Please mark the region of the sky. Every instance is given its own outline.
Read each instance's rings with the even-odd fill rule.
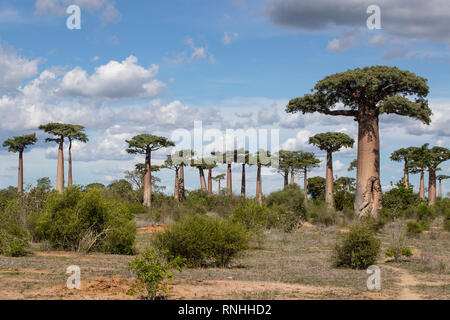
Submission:
[[[0,139],[36,132],[40,141],[24,154],[24,183],[35,184],[38,178],[48,177],[56,183],[57,145],[45,142],[46,134],[37,129],[40,124],[60,122],[84,125],[91,141],[86,144],[75,143],[73,150],[74,183],[84,185],[95,182],[107,184],[124,177],[124,173],[143,161],[143,157],[126,154],[126,140],[143,132],[172,138],[177,131],[193,131],[195,121],[201,121],[203,128],[219,130],[227,141],[226,130],[251,129],[278,132],[280,148],[315,152],[322,161],[326,154],[308,144],[308,137],[321,132],[343,132],[357,139],[357,125],[351,118],[318,115],[286,114],[285,108],[289,100],[306,94],[325,76],[350,69],[374,65],[396,66],[426,78],[430,87],[429,104],[433,112],[431,125],[427,126],[414,119],[392,115],[383,115],[380,120],[381,152],[381,179],[384,192],[402,177],[402,164],[389,161],[390,153],[399,148],[425,144],[450,147],[450,71],[450,3],[446,0],[314,0],[231,0],[215,1],[197,0],[135,1],[115,0],[0,0]],[[18,156],[2,148],[0,152],[0,188],[16,185]],[[353,177],[356,173],[347,171],[348,165],[356,156],[356,147],[334,154],[335,175]],[[271,168],[263,168],[263,192],[269,193],[282,187],[282,177]],[[66,8],[76,4],[81,10],[81,29],[68,29]],[[380,7],[381,29],[368,29],[367,21],[373,13],[366,10],[371,4]],[[163,170],[156,173],[169,194],[173,190],[173,171]],[[199,173],[189,168],[186,179],[188,189],[199,189]],[[256,170],[248,168],[248,194],[255,194]],[[153,164],[160,165],[173,149],[165,149],[154,153]],[[240,190],[240,166],[235,166],[233,172],[233,190]],[[221,141],[203,140],[204,150],[213,150]],[[325,176],[324,163],[309,176]],[[450,175],[450,161],[443,164],[441,174]],[[225,166],[215,169],[215,174],[225,173]],[[411,182],[418,187],[418,176],[411,176]],[[450,192],[450,181],[444,184],[444,192]]]

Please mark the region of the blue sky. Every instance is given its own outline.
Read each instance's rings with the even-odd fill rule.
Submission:
[[[74,146],[74,183],[85,184],[97,181],[108,183],[120,177],[142,159],[126,155],[124,141],[139,133],[146,132],[170,137],[175,129],[193,129],[193,120],[202,120],[206,128],[264,128],[280,130],[280,144],[284,147],[317,152],[319,158],[324,154],[305,143],[309,135],[326,131],[342,131],[356,138],[356,125],[350,118],[328,118],[320,115],[306,116],[285,114],[284,108],[289,99],[307,94],[317,81],[330,74],[353,68],[379,64],[395,66],[412,71],[429,79],[431,107],[435,113],[431,127],[422,126],[418,121],[392,116],[381,117],[382,161],[382,184],[386,188],[401,177],[401,165],[389,161],[389,154],[396,148],[427,143],[449,147],[450,134],[448,109],[450,105],[448,86],[450,79],[448,51],[450,24],[450,5],[444,0],[434,0],[412,6],[406,0],[380,1],[382,30],[368,30],[366,26],[366,7],[374,1],[288,0],[167,1],[41,0],[0,1],[0,89],[1,139],[37,131],[38,124],[54,121],[63,121],[85,125],[91,138],[88,144]],[[33,184],[38,177],[47,176],[54,181],[56,173],[55,146],[43,143],[46,135],[38,132],[41,142],[25,155],[25,181]],[[17,157],[3,149],[0,153],[0,187],[16,185]],[[82,21],[81,30],[67,30],[65,9],[72,4],[80,5]],[[335,174],[353,176],[345,170],[356,154],[356,148],[335,155]],[[263,188],[266,193],[281,187],[282,177],[266,169]],[[163,171],[157,174],[171,191],[173,183],[172,173]],[[197,172],[192,170],[188,172],[189,188],[199,188]],[[249,170],[249,193],[254,193],[254,169]],[[168,150],[155,155],[155,163],[161,162]],[[240,169],[235,168],[235,187],[238,191]],[[450,174],[450,164],[442,165],[443,173]],[[311,175],[324,175],[324,168],[318,168]],[[413,183],[417,185],[417,177],[412,177]]]

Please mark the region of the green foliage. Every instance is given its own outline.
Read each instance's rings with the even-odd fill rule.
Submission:
[[[418,220],[421,221],[425,222],[430,221],[436,218],[435,211],[433,207],[431,207],[424,203],[421,203],[417,208],[416,212]]]
[[[393,220],[400,217],[410,217],[416,214],[414,208],[425,202],[418,195],[414,193],[412,188],[406,188],[402,179],[395,185],[397,186],[384,194],[383,195],[383,208],[380,214]]]
[[[268,207],[276,211],[279,219],[279,225],[287,232],[292,231],[302,220],[306,220],[305,195],[299,186],[295,185],[290,185],[280,191],[273,192],[266,198],[265,203]]]
[[[447,213],[445,217],[444,218],[444,228],[446,231],[450,231],[450,213]]]
[[[227,266],[235,258],[248,248],[248,235],[243,226],[239,224],[223,219],[199,215],[186,217],[172,225],[169,229],[155,235],[152,241],[153,245],[160,251],[166,251],[172,257],[181,257],[186,259],[186,262],[189,267],[196,267],[212,265],[217,266]]]
[[[29,246],[28,239],[29,239],[29,235],[24,226],[23,215],[23,209],[18,200],[10,200],[2,210],[0,214],[0,255],[15,257],[26,255],[26,250]]]
[[[48,198],[45,210],[42,216],[38,218],[37,226],[38,232],[44,240],[48,240],[53,247],[67,250],[88,251],[98,251],[115,254],[133,254],[136,229],[134,222],[126,204],[116,200],[105,199],[100,190],[96,189],[91,189],[83,193],[78,187],[72,187],[65,190],[63,194],[52,193]]]
[[[392,258],[393,257],[395,262],[399,262],[402,257],[402,256],[408,258],[412,256],[413,254],[412,249],[408,247],[404,247],[400,248],[389,247],[386,251],[385,255],[388,257]]]
[[[18,153],[16,152],[22,153],[28,146],[33,145],[37,142],[37,138],[35,133],[34,133],[30,135],[17,136],[9,139],[3,142],[3,147],[8,147],[8,151],[11,152]]]
[[[355,141],[351,137],[346,134],[338,132],[328,132],[324,133],[321,133],[309,138],[309,143],[312,144],[322,150],[332,153],[339,151],[341,148],[345,147],[352,148]]]
[[[422,225],[418,222],[415,221],[411,221],[407,223],[407,232],[408,236],[413,237],[411,236],[416,236],[422,233],[423,231],[424,230]]]
[[[312,199],[316,200],[317,199],[324,199],[325,197],[325,191],[326,179],[322,177],[313,177],[308,179],[308,187],[307,185],[308,193]]]
[[[174,269],[182,273],[182,268],[185,264],[185,259],[177,257],[174,259],[167,260],[168,253],[161,254],[150,247],[148,247],[142,251],[141,255],[132,260],[129,265],[129,269],[137,275],[137,284],[132,290],[131,294],[141,291],[145,291],[147,300],[156,300],[160,295],[168,294],[168,287],[174,276],[173,272],[170,271]]]
[[[375,263],[380,253],[381,242],[375,235],[372,229],[367,224],[357,224],[352,227],[349,233],[346,234],[344,239],[340,244],[336,244],[334,251],[334,267],[341,268],[364,269]]]
[[[313,224],[317,224],[325,226],[330,226],[335,224],[337,220],[337,212],[333,209],[328,207],[326,203],[322,201],[315,201],[317,202],[308,203],[307,208],[308,218]]]

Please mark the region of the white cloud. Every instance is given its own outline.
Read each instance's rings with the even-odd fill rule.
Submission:
[[[164,57],[165,61],[170,64],[180,64],[186,62],[191,62],[201,60],[208,60],[211,64],[215,64],[215,58],[213,54],[209,51],[207,46],[196,46],[196,45],[193,39],[189,37],[186,39],[185,43],[189,46],[191,50],[190,55],[185,52],[178,54],[173,58]]]
[[[306,149],[311,150],[312,148],[310,144],[309,143],[309,138],[313,135],[310,131],[306,130],[300,130],[296,135],[296,137],[287,139],[280,147],[281,150],[295,151],[298,150],[305,150],[306,152]]]
[[[355,36],[353,35],[346,35],[340,38],[336,38],[332,40],[328,43],[327,49],[328,51],[341,52],[354,47],[357,45],[357,41]]]
[[[346,167],[344,163],[343,163],[339,160],[337,160],[333,162],[333,170],[335,171],[339,171],[345,168]]]
[[[152,79],[157,75],[159,68],[156,64],[147,69],[137,64],[138,60],[135,56],[131,56],[121,62],[111,61],[105,65],[99,66],[91,76],[84,69],[77,67],[65,74],[61,82],[61,87],[62,92],[69,95],[90,97],[95,98],[106,98],[117,99],[131,97],[136,97],[147,98],[156,96],[165,88],[165,84],[157,79]]]
[[[5,90],[15,89],[22,84],[24,80],[29,79],[37,75],[38,71],[39,59],[31,60],[20,56],[14,48],[10,47],[3,47],[0,44],[0,93]]]
[[[233,41],[237,40],[239,36],[238,33],[234,32],[228,33],[230,32],[225,32],[223,37],[222,40],[223,44],[226,46],[230,45]]]

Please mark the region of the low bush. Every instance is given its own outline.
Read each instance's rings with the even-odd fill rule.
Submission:
[[[147,246],[140,255],[132,260],[129,265],[129,269],[137,275],[137,282],[129,294],[133,295],[140,292],[145,291],[146,299],[153,300],[168,293],[168,287],[174,276],[172,269],[181,272],[186,260],[177,257],[171,260],[171,258],[167,259],[168,253],[162,254]]]
[[[450,231],[450,211],[449,214],[448,212],[444,218],[444,229],[448,231]]]
[[[189,267],[198,267],[211,265],[218,266],[226,266],[235,258],[248,248],[248,234],[242,225],[234,222],[218,218],[201,215],[187,216],[175,223],[168,229],[163,232],[155,234],[152,240],[153,246],[162,252],[166,251],[169,256],[185,258],[186,262]]]
[[[284,206],[297,220],[299,222],[306,219],[305,195],[299,186],[295,185],[291,185],[284,188],[283,190],[271,193],[265,200],[265,203],[269,208],[275,206]]]
[[[345,237],[341,243],[336,245],[334,249],[333,263],[334,267],[341,268],[364,269],[375,263],[380,253],[380,249],[381,241],[376,236],[372,229],[366,224],[357,224],[352,227],[349,233],[346,234]]]
[[[309,202],[307,208],[308,218],[313,224],[317,224],[327,226],[327,227],[336,224],[338,216],[335,210],[331,208],[329,208],[325,202],[319,202]]]
[[[429,206],[426,204],[421,204],[417,207],[416,211],[417,219],[420,221],[431,221],[436,218],[436,214],[434,208]]]
[[[411,249],[405,245],[405,232],[404,228],[402,224],[398,224],[393,226],[391,233],[391,240],[390,247],[388,247],[385,253],[386,257],[394,258],[394,262],[398,262],[403,258],[410,258],[413,254]]]
[[[72,187],[65,190],[63,194],[52,193],[47,200],[46,208],[42,215],[36,218],[35,227],[35,235],[50,242],[53,248],[84,252],[97,251],[114,254],[133,254],[136,230],[135,223],[127,205],[120,201],[105,199],[100,190],[93,188],[85,192],[76,187]]]
[[[23,210],[17,199],[4,203],[4,207],[0,213],[0,255],[15,257],[26,255],[26,250],[29,246],[28,239],[29,239],[29,235],[24,226],[24,222],[22,218],[22,214]]]
[[[403,256],[404,257],[408,258],[411,257],[413,255],[412,250],[411,248],[407,247],[403,247],[399,248],[395,247],[389,247],[386,251],[385,255],[388,257],[392,258],[393,257],[395,262],[399,262]]]
[[[423,227],[419,222],[413,221],[411,221],[407,223],[407,235],[411,237],[414,236],[416,236],[422,233],[423,231]]]

